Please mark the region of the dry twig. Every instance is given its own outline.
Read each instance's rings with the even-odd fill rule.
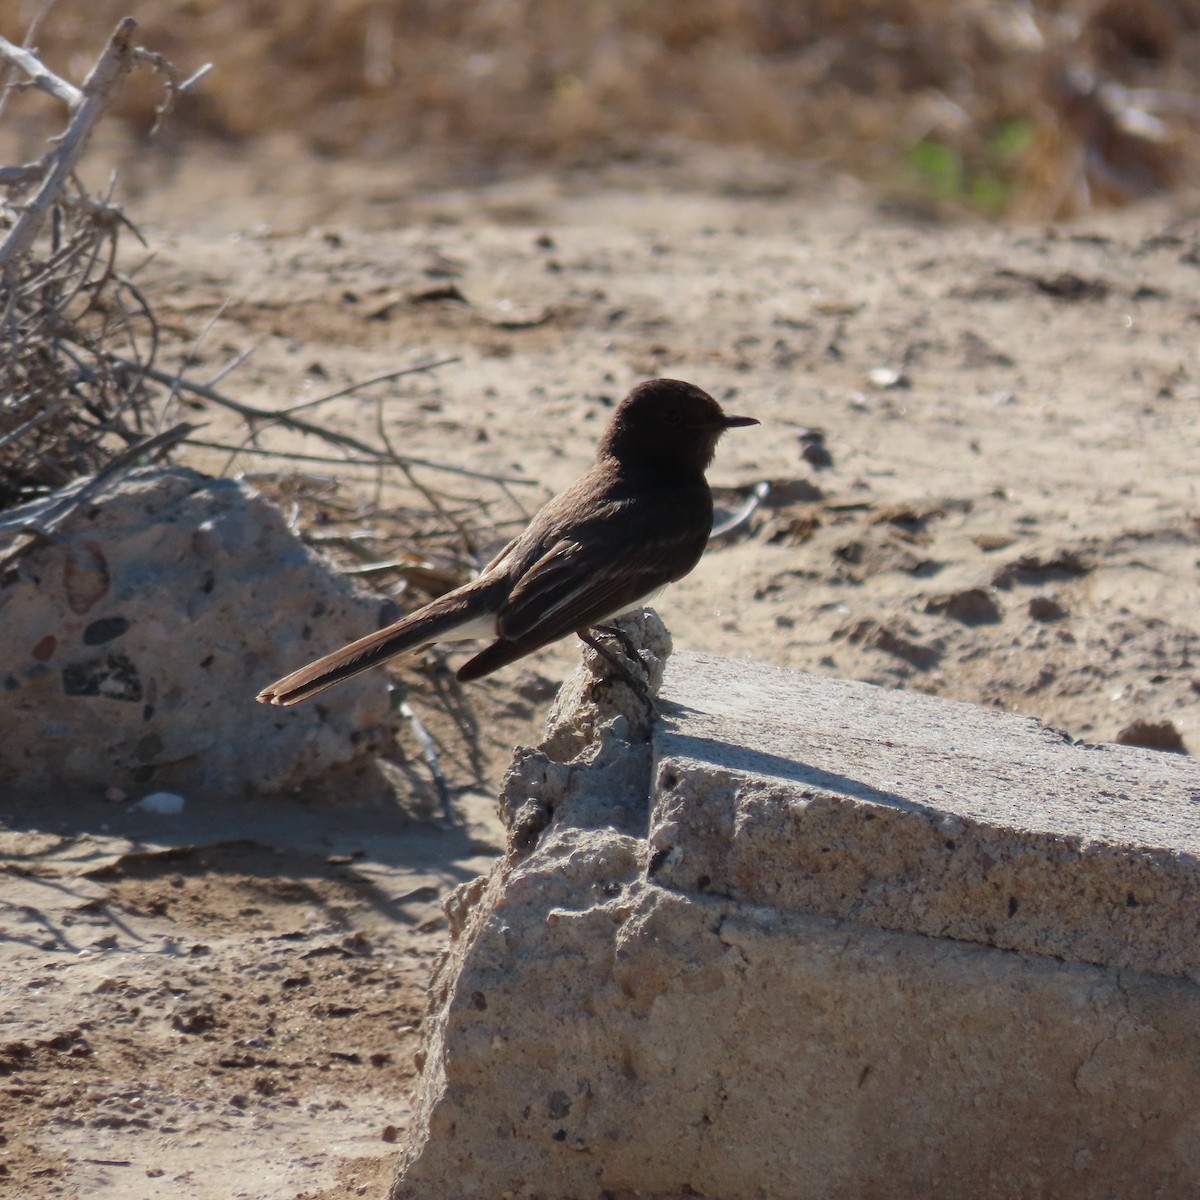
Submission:
[[[80,89],[53,75],[29,52],[0,39],[0,57],[27,73],[32,83],[65,103],[71,114],[68,126],[58,140],[58,147],[49,158],[48,169],[34,198],[26,205],[0,249],[0,269],[7,273],[16,263],[28,254],[52,204],[58,202],[66,182],[74,170],[94,127],[118,82],[132,69],[135,59],[133,38],[138,26],[132,18],[125,18],[118,24],[107,46]]]
[[[196,427],[184,422],[172,428],[146,438],[112,458],[106,465],[94,474],[54,493],[41,501],[26,505],[0,517],[0,538],[10,536],[14,539],[0,551],[0,570],[38,541],[50,539],[57,528],[73,513],[86,503],[91,503],[104,485],[136,466],[160,456],[190,436]]]
[[[133,44],[137,23],[128,18],[119,24],[80,88],[54,74],[29,50],[0,38],[0,61],[25,78],[25,84],[58,99],[67,107],[67,123],[41,160],[0,170],[0,186],[5,190],[0,218],[7,231],[0,246],[0,509],[68,484],[78,477],[124,461],[123,448],[144,453],[150,399],[143,372],[157,354],[158,330],[151,306],[137,287],[117,269],[119,236],[124,228],[137,234],[108,194],[91,196],[78,178],[77,166],[96,124],[127,72],[146,59],[173,79],[173,69]],[[106,356],[119,347],[120,366]],[[6,96],[22,85],[9,85]]]
[[[274,411],[260,408],[235,400],[207,385],[156,368],[146,367],[144,373],[146,377],[157,382],[177,387],[241,415],[252,426],[277,424],[342,447],[361,456],[360,461],[367,463],[394,463],[398,460],[391,451],[382,450],[350,435],[287,415],[289,410]],[[412,456],[400,456],[399,461],[406,465],[508,486],[532,486],[534,481],[517,477],[480,471]],[[428,370],[442,363],[438,362],[405,369],[366,381],[377,382],[382,378]],[[219,446],[239,452],[279,457],[279,453],[254,448]],[[111,355],[111,360],[118,365],[135,366],[119,356]],[[285,454],[281,456],[302,459],[310,456]],[[343,459],[334,462],[354,461]]]

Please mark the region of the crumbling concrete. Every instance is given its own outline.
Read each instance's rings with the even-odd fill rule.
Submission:
[[[454,940],[433,991],[415,1119],[392,1199],[676,1197],[866,1200],[1200,1196],[1200,924],[1197,919],[1200,770],[1194,760],[1114,747],[1080,748],[1031,721],[974,707],[689,654],[673,659],[653,722],[622,686],[581,671],[563,692],[543,747],[517,755],[504,790],[514,847],[488,878],[461,889],[450,909]]]
[[[51,541],[26,552],[0,579],[2,723],[0,781],[6,794],[102,796],[113,787],[131,796],[166,790],[192,798],[292,789],[366,755],[388,711],[385,680],[377,674],[347,683],[319,703],[284,712],[254,703],[261,686],[324,651],[377,627],[380,603],[358,594],[288,529],[280,511],[243,484],[178,468],[146,468],[133,473],[72,515]]]
[[[879,928],[914,932],[1083,962],[1200,979],[1200,926],[1179,901],[1200,893],[1200,771],[1195,762],[1111,745],[1080,747],[1036,721],[995,710],[837,680],[814,680],[777,669],[726,664],[698,657],[686,659],[672,676],[654,742],[657,764],[650,841],[657,881],[682,892],[707,891],[787,911],[842,917]]]

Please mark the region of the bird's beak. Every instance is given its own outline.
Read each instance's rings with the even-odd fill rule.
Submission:
[[[750,426],[760,424],[758,419],[750,417],[725,415],[723,421],[723,426],[726,428]]]

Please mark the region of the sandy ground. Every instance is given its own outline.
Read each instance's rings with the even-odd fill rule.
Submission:
[[[265,407],[281,406],[396,366],[454,354],[459,362],[391,384],[382,393],[390,439],[407,454],[531,481],[510,491],[528,508],[581,472],[612,404],[636,381],[655,374],[688,378],[764,424],[727,437],[709,477],[731,509],[761,480],[772,485],[759,512],[658,605],[678,644],[1030,712],[1086,741],[1111,740],[1138,722],[1191,749],[1200,743],[1200,681],[1193,580],[1200,555],[1196,487],[1200,223],[1164,204],[1049,230],[943,225],[873,203],[856,185],[747,155],[669,153],[656,163],[474,186],[421,187],[407,170],[294,158],[282,143],[235,164],[193,159],[131,176],[140,191],[129,204],[155,252],[137,278],[158,309],[172,364],[215,316],[189,371],[201,380],[251,345],[255,353],[220,385],[232,396]],[[0,1196],[282,1198],[383,1195],[393,1141],[404,1134],[425,981],[444,935],[439,898],[485,866],[499,839],[487,802],[515,741],[532,737],[578,648],[566,643],[469,690],[479,727],[471,738],[427,704],[462,819],[451,828],[413,819],[425,800],[330,800],[153,818],[112,803],[51,812],[0,808]],[[376,392],[322,410],[343,431],[373,437]],[[196,413],[212,441],[241,439],[235,418],[211,406]],[[831,466],[805,459],[803,434],[820,429]],[[227,455],[191,450],[187,461],[216,471]]]

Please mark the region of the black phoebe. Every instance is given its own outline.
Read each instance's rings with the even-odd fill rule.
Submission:
[[[440,597],[397,622],[321,658],[264,689],[257,700],[276,705],[292,705],[377,664],[443,641],[485,636],[495,640],[456,671],[460,682],[476,679],[573,632],[580,633],[642,605],[695,567],[708,541],[713,519],[712,497],[704,475],[724,429],[759,424],[755,418],[727,416],[717,402],[698,387],[682,381],[659,379],[638,384],[617,407],[599,443],[595,463],[580,479],[540,508],[523,533],[508,544],[476,579]]]

